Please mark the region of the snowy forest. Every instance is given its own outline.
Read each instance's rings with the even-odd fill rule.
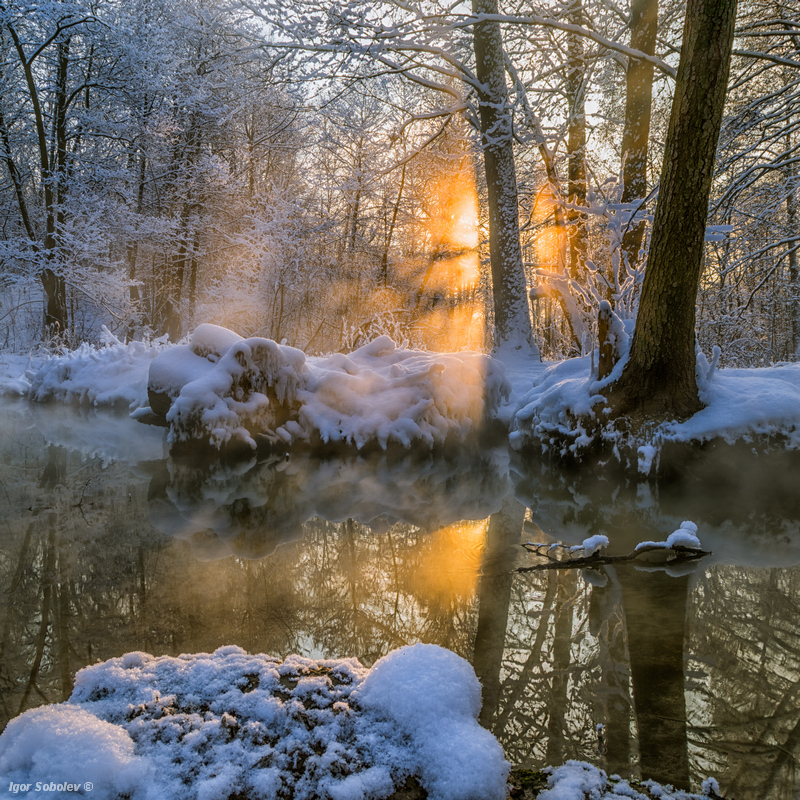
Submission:
[[[202,321],[227,326],[243,336],[264,336],[315,353],[347,351],[385,332],[399,343],[430,350],[491,350],[498,329],[531,325],[533,340],[545,360],[587,353],[596,345],[598,307],[606,299],[621,318],[634,317],[641,287],[682,40],[685,2],[585,0],[517,4],[475,0],[474,9],[503,40],[484,39],[497,49],[486,63],[501,66],[497,118],[487,123],[481,98],[489,74],[476,63],[481,28],[466,6],[431,2],[360,3],[180,0],[26,2],[1,2],[0,199],[0,347],[18,351],[99,341],[104,326],[121,340],[168,336],[174,342]],[[796,359],[800,343],[799,221],[800,151],[800,8],[783,0],[742,0],[737,11],[729,80],[711,187],[696,326],[701,348],[721,347],[724,366],[756,366]],[[490,266],[492,195],[499,185],[517,228],[524,274],[501,290]],[[505,160],[487,185],[482,153],[494,146]],[[494,318],[502,307],[513,308],[509,321]]]
[[[0,784],[9,796],[201,800],[656,800],[797,800],[800,786],[800,493],[800,2],[794,0],[190,0],[0,0]]]

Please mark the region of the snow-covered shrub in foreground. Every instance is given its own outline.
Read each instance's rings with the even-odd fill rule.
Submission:
[[[155,658],[143,653],[132,653],[80,670],[70,702],[31,710],[12,721],[0,738],[0,773],[13,784],[51,781],[95,784],[91,797],[104,800],[124,795],[136,800],[163,798],[225,798],[236,794],[267,800],[319,798],[325,800],[385,798],[414,775],[433,800],[503,800],[509,768],[497,740],[477,723],[481,688],[469,663],[436,645],[413,645],[388,654],[367,671],[356,659],[316,660],[292,656],[281,662],[266,655],[251,655],[232,645],[212,653]]]
[[[261,338],[242,339],[226,330],[203,324],[193,334],[188,344],[172,348],[155,359],[151,367],[149,388],[153,407],[157,398],[168,397],[172,405],[166,415],[172,441],[205,440],[218,447],[233,441],[255,447],[259,435],[273,443],[291,444],[298,441],[348,444],[360,448],[373,441],[385,448],[391,441],[407,447],[416,442],[432,446],[450,438],[463,439],[494,414],[510,390],[502,364],[480,353],[441,354],[397,348],[393,341],[384,335],[348,355],[338,353],[322,358],[307,358],[302,351]]]

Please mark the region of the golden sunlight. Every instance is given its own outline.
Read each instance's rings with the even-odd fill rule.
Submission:
[[[536,232],[534,241],[536,264],[539,268],[554,272],[558,271],[565,259],[566,237],[562,226],[556,224],[555,215],[557,205],[550,186],[547,182],[538,193],[532,214]]]
[[[420,292],[420,323],[426,330],[430,346],[441,351],[454,351],[480,348],[483,340],[482,318],[475,314],[477,306],[476,295],[479,279],[478,230],[478,201],[474,177],[474,167],[471,154],[464,154],[458,160],[455,168],[444,169],[426,185],[428,212],[422,226],[429,246]]]
[[[408,576],[408,588],[421,602],[438,609],[449,608],[455,603],[469,599],[476,591],[489,520],[475,521],[465,521],[446,526],[431,534],[422,547],[422,557]]]

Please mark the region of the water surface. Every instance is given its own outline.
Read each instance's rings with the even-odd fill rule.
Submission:
[[[716,775],[726,796],[738,798],[795,798],[800,737],[800,634],[797,609],[800,567],[800,509],[792,457],[755,458],[746,447],[689,465],[684,482],[664,486],[610,478],[603,469],[564,473],[539,464],[520,464],[504,450],[474,451],[438,457],[401,455],[317,459],[295,456],[229,466],[168,458],[159,431],[110,414],[5,402],[0,409],[0,725],[27,708],[68,698],[75,672],[83,666],[137,649],[156,654],[210,651],[226,643],[278,656],[357,657],[367,665],[402,644],[433,641],[470,660],[483,683],[482,721],[497,734],[511,762],[537,767],[577,757],[612,772],[697,788],[704,775]],[[514,573],[512,567],[534,563],[519,545],[525,541],[576,543],[597,532],[610,536],[612,553],[627,553],[638,541],[664,538],[685,519],[694,520],[711,555],[681,575],[625,567]]]

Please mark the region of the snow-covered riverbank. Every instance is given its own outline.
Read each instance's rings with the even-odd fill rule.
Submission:
[[[601,383],[593,377],[590,356],[550,364],[508,353],[494,358],[478,353],[441,354],[398,348],[384,336],[348,355],[308,358],[301,351],[261,339],[244,340],[227,330],[203,324],[182,344],[119,342],[109,335],[104,347],[84,345],[74,351],[44,359],[0,357],[0,393],[97,406],[125,407],[136,416],[146,416],[155,393],[165,398],[171,441],[200,437],[218,446],[234,440],[255,447],[256,440],[287,445],[299,442],[339,443],[360,448],[369,443],[432,446],[448,439],[462,440],[492,418],[509,428],[513,447],[555,448],[578,456],[592,441],[580,418],[598,419],[602,430],[605,388],[616,373]],[[666,422],[640,434],[640,440],[626,443],[637,451],[640,472],[649,473],[664,443],[778,437],[786,447],[800,448],[800,363],[749,369],[718,369],[698,354],[698,383],[705,408],[685,422]],[[610,444],[624,445],[616,428],[605,428]]]

